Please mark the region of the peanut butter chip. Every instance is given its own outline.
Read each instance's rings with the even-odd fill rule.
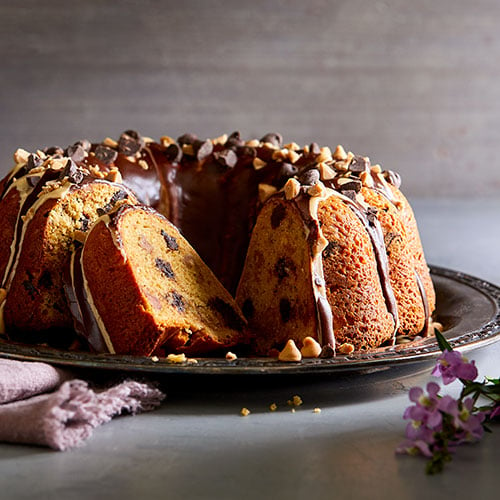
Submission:
[[[163,136],[160,138],[160,142],[163,147],[167,147],[170,145],[175,143],[176,141],[172,137],[168,136]]]
[[[240,415],[244,417],[248,416],[251,413],[249,409],[245,407],[243,407],[240,411]]]
[[[24,164],[28,162],[28,157],[29,159],[30,153],[22,148],[18,148],[15,152],[13,156],[16,164]]]
[[[277,405],[276,403],[272,403],[269,407],[270,411],[274,412],[275,411],[277,410]]]
[[[170,363],[182,363],[186,361],[187,359],[184,353],[180,353],[182,354],[170,354],[166,357],[166,361]]]
[[[288,362],[296,362],[301,361],[302,357],[301,353],[292,339],[289,339],[284,348],[279,354],[278,359],[279,361]]]
[[[338,349],[338,352],[343,355],[348,355],[353,353],[355,349],[353,345],[349,343],[344,343],[340,345]]]
[[[321,347],[319,343],[314,339],[309,336],[304,339],[302,348],[301,349],[301,353],[304,358],[318,358],[321,352]]]
[[[151,359],[151,361],[155,363],[159,362],[159,360],[158,356],[152,356]]]
[[[255,170],[259,170],[265,167],[266,166],[266,162],[261,159],[257,157],[253,159],[253,166]]]
[[[316,406],[313,410],[313,413],[321,413],[321,408],[317,407]]]
[[[237,359],[237,355],[229,351],[228,351],[225,356],[225,359],[231,361]]]
[[[300,184],[296,179],[292,178],[290,178],[285,184],[284,188],[285,192],[285,196],[287,200],[290,200],[295,198],[299,194],[300,190]]]
[[[333,158],[336,160],[344,160],[347,158],[347,154],[345,150],[342,145],[337,145],[337,146],[333,154]]]

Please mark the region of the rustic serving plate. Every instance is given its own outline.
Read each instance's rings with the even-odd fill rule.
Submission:
[[[169,363],[162,359],[156,362],[147,357],[112,355],[101,355],[79,352],[69,352],[41,346],[24,345],[5,341],[0,342],[0,357],[29,361],[41,361],[63,366],[132,372],[141,372],[145,374],[209,375],[319,375],[347,373],[370,373],[408,365],[417,369],[424,363],[428,363],[440,354],[440,350],[433,336],[418,341],[329,359],[306,359],[297,363],[283,363],[271,358],[239,358],[233,361],[228,361],[222,358],[198,358],[196,363]],[[455,349],[465,351],[493,343],[500,338],[500,288],[490,283],[457,271],[431,266],[431,272],[437,295],[437,310],[434,319],[444,325],[445,336]]]

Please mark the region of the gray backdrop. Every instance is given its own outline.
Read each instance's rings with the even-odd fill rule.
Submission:
[[[281,131],[289,141],[340,144],[402,173],[406,193],[412,196],[495,196],[500,188],[497,146],[500,127],[500,3],[496,0],[333,0],[231,1],[227,0],[141,1],[0,0],[0,174],[10,169],[12,152],[20,145],[27,149],[56,144],[64,146],[82,137],[97,141],[108,135],[115,136],[128,127],[154,137],[192,131],[201,136],[214,136],[237,129],[247,136],[259,136],[268,131]]]

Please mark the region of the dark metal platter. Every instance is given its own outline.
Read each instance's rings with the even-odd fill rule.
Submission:
[[[315,375],[339,374],[348,372],[369,373],[407,365],[417,367],[436,358],[441,353],[433,336],[422,340],[400,345],[326,359],[306,359],[297,363],[284,363],[272,358],[239,358],[233,361],[228,361],[222,358],[198,358],[196,363],[169,363],[161,359],[156,362],[147,357],[92,354],[88,353],[64,351],[46,347],[16,344],[11,342],[0,342],[0,357],[29,361],[40,361],[78,368],[88,368],[163,375]],[[500,288],[483,280],[453,270],[432,266],[431,271],[437,295],[437,310],[434,318],[444,326],[444,335],[454,348],[463,351],[485,346],[500,339]]]

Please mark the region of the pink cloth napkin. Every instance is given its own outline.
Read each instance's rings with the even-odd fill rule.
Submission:
[[[56,368],[44,363],[0,359],[0,441],[48,446],[56,450],[64,450],[81,445],[92,433],[93,429],[109,421],[115,416],[125,413],[135,414],[144,411],[149,411],[160,405],[165,395],[151,384],[128,380],[103,390],[92,390],[86,381],[73,378],[70,372]]]

